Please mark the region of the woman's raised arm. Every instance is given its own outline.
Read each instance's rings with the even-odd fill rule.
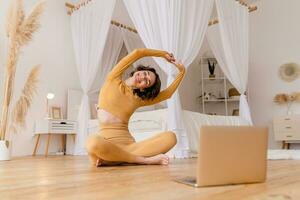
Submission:
[[[139,49],[136,49],[122,59],[112,70],[108,75],[108,77],[113,79],[116,78],[120,77],[127,68],[133,63],[137,60],[143,57],[151,56],[156,57],[162,57],[167,59],[166,56],[169,55],[168,52],[159,50],[143,48]]]
[[[177,76],[173,82],[164,90],[159,93],[158,96],[151,100],[142,101],[144,102],[143,105],[152,105],[158,103],[167,99],[171,97],[172,95],[176,90],[184,77],[185,73],[185,68],[182,63],[175,63],[175,61],[171,61],[171,63],[172,63],[176,66],[179,71],[178,75]]]

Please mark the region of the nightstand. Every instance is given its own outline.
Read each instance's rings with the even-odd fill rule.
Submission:
[[[35,147],[32,155],[35,156],[39,144],[40,136],[43,135],[47,135],[47,140],[45,152],[45,156],[49,155],[48,154],[48,149],[50,141],[51,136],[53,135],[57,135],[57,134],[61,135],[62,146],[65,156],[66,148],[66,136],[68,135],[72,135],[73,139],[74,142],[77,130],[77,122],[75,121],[70,120],[54,119],[43,119],[41,120],[37,120],[35,124],[35,129],[34,133],[37,137]]]
[[[286,115],[288,116],[274,117],[273,121],[273,125],[275,140],[278,141],[282,141],[282,148],[285,149],[289,149],[290,143],[296,143],[300,142],[300,115]]]

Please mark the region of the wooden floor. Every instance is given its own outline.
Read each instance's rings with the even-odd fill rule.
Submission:
[[[59,200],[117,199],[128,200],[160,199],[165,200],[174,199],[183,200],[187,199],[210,200],[240,200],[244,199],[251,200],[300,200],[300,161],[269,161],[268,170],[268,178],[267,183],[203,188],[194,188],[172,181],[172,179],[179,176],[194,175],[196,159],[175,160],[168,166],[127,166],[95,168],[90,166],[86,157],[82,156],[51,156],[47,158],[41,157],[34,157],[17,158],[10,161],[0,161],[0,200],[27,200],[31,199],[36,200],[52,199]]]

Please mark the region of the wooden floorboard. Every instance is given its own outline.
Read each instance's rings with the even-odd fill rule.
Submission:
[[[147,199],[174,199],[179,200],[188,199],[211,200],[239,200],[243,199],[250,200],[300,200],[300,161],[292,160],[280,160],[268,162],[268,178],[266,183],[202,188],[194,188],[173,181],[175,177],[195,176],[196,159],[173,160],[169,166],[124,166],[95,168],[89,165],[87,157],[83,156],[49,156],[48,158],[40,157],[30,157],[16,158],[10,161],[0,161],[0,200],[28,200],[32,199],[37,200],[51,199],[58,200],[74,200],[78,199],[82,200],[93,199],[120,199],[124,200]]]

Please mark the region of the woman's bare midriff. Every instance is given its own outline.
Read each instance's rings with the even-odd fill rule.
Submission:
[[[123,123],[123,121],[117,117],[113,115],[113,114],[109,112],[104,110],[105,109],[98,109],[97,113],[98,115],[98,119],[100,123]]]

